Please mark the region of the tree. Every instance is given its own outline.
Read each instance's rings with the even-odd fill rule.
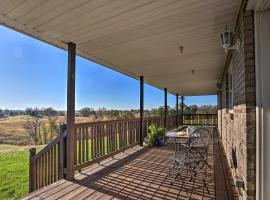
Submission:
[[[84,108],[82,108],[79,112],[79,116],[84,117],[88,117],[92,115],[95,115],[95,113],[94,109],[86,107]]]
[[[134,115],[129,111],[125,111],[124,113],[123,111],[120,117],[122,119],[130,119],[134,118]]]
[[[40,110],[38,108],[34,108],[34,109],[30,107],[28,109],[27,107],[25,111],[26,115],[34,116],[32,117],[37,117],[41,116]]]
[[[191,114],[196,114],[198,109],[198,106],[196,105],[191,105],[190,108]]]
[[[58,115],[61,116],[65,116],[65,113],[67,112],[63,111],[58,111]]]
[[[94,113],[96,113],[96,117],[98,121],[104,120],[103,119],[107,112],[107,109],[105,108],[100,108]]]
[[[24,126],[24,127],[26,130],[28,134],[31,138],[33,140],[34,144],[40,144],[41,138],[41,120],[38,118],[36,118],[32,120],[28,120]]]
[[[30,107],[28,108],[26,108],[25,111],[26,115],[31,115],[32,114],[32,110],[34,110]]]
[[[59,128],[57,123],[56,118],[49,118],[47,124],[48,122],[48,126],[49,138],[51,140],[56,136],[57,136],[59,132]]]
[[[52,108],[53,107],[48,107],[50,108],[46,108],[43,110],[43,114],[46,116],[56,116],[57,115],[57,111]]]
[[[172,107],[168,106],[168,115],[172,116],[176,115],[176,111],[175,107]]]
[[[48,131],[46,125],[44,125],[43,124],[42,128],[41,132],[42,130],[43,139],[43,143],[46,144],[47,144],[48,140]]]

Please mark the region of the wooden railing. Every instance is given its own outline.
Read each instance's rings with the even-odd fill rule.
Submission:
[[[157,126],[162,127],[164,126],[164,118],[160,117],[146,117],[148,118],[144,118],[144,137],[146,137],[147,136],[148,128],[151,124],[153,124]]]
[[[75,158],[74,165],[74,170],[79,171],[83,168],[107,158],[127,149],[139,143],[140,127],[140,119],[132,119],[108,121],[85,123],[80,123],[75,125],[76,145],[74,154]],[[30,149],[29,170],[29,190],[33,191],[43,187],[65,177],[66,163],[66,145],[65,126],[62,126],[60,135],[56,138],[39,152],[36,155],[36,149]],[[183,125],[217,125],[217,114],[183,114]],[[144,132],[143,136],[145,137],[147,133],[147,129],[150,124],[154,124],[158,126],[164,127],[164,118],[160,117],[149,117],[144,119]],[[167,130],[175,128],[176,124],[176,116],[168,116],[167,121]],[[181,120],[180,118],[179,123],[180,125]]]
[[[176,116],[168,116],[167,121],[167,128],[168,130],[172,129],[176,127]]]
[[[76,124],[76,137],[77,139],[75,151],[75,170],[79,170],[94,163],[98,162],[106,158],[118,153],[139,143],[139,139],[140,123],[139,119],[128,119],[126,120],[120,120],[97,122]]]
[[[65,131],[65,125],[61,130],[60,136],[57,137],[46,146],[42,150],[36,154],[36,149],[34,148],[30,149],[29,168],[29,192],[33,191],[43,187],[63,178],[64,174],[65,162],[65,148],[66,142]]]
[[[217,114],[183,114],[183,125],[211,125],[216,126],[217,124]]]
[[[102,160],[114,155],[131,147],[139,143],[140,125],[140,119],[136,118],[137,119],[132,119],[108,121],[85,123],[81,123],[75,124],[76,145],[74,155],[75,158],[74,163],[74,170],[79,171],[83,168],[88,166],[94,163],[98,163]],[[29,188],[30,192],[43,187],[65,177],[66,163],[66,145],[65,126],[62,126],[60,136],[57,137],[39,152],[36,155],[36,148],[30,149],[29,172]],[[154,124],[158,126],[164,127],[164,118],[158,117],[149,117],[144,119],[144,132],[143,136],[145,137],[147,133],[147,128],[150,124]],[[176,123],[176,116],[169,116],[167,120],[167,129],[175,128]]]

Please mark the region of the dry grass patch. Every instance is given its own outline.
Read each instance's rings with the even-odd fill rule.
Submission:
[[[25,145],[29,144],[30,138],[26,133],[25,129],[24,128],[24,124],[28,121],[26,120],[30,120],[32,118],[29,116],[16,116],[12,117],[4,118],[0,119],[0,144],[8,144]]]

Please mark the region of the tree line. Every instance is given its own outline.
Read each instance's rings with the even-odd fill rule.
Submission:
[[[55,110],[55,109],[51,107],[45,108],[35,108],[29,107],[24,110],[20,110],[2,109],[0,107],[0,117],[6,117],[22,115],[27,115],[35,117],[39,117],[46,116],[50,117],[61,116],[65,116],[66,111],[61,111]]]
[[[140,110],[138,109],[123,110],[102,108],[97,109],[86,107],[76,111],[76,117],[91,117],[95,120],[110,119],[119,119],[132,118],[139,117]],[[66,111],[58,111],[51,107],[47,108],[33,108],[29,107],[24,110],[10,110],[6,109],[4,110],[0,109],[0,117],[5,117],[21,115],[27,115],[35,117],[41,117],[45,116],[49,117],[64,116],[66,115]],[[183,104],[183,113],[186,114],[215,114],[217,111],[217,106],[213,105],[204,105],[200,106],[196,105],[189,105]],[[147,109],[144,112],[146,117],[151,116],[156,117],[164,115],[164,105],[157,108]],[[168,106],[168,115],[176,115],[176,108]],[[179,113],[182,113],[182,105],[179,103]]]
[[[10,110],[6,109],[4,110],[0,109],[0,117],[7,117],[19,115],[25,115],[33,117],[28,119],[24,125],[24,128],[31,139],[33,144],[45,144],[52,140],[56,136],[60,134],[59,125],[66,122],[66,111],[58,111],[51,107],[47,108],[33,108],[29,107],[24,110]],[[136,118],[140,117],[140,109],[123,110],[111,109],[102,108],[96,109],[86,107],[76,111],[77,122],[80,118],[89,118],[89,121],[99,121],[110,120],[125,119]],[[208,105],[199,106],[195,105],[190,105],[190,106],[183,104],[183,109],[183,113],[187,114],[214,114],[218,111],[216,106]],[[144,112],[145,117],[159,117],[164,116],[164,105],[157,108],[147,109]],[[168,106],[168,115],[176,115],[176,108]],[[182,105],[179,103],[179,114],[182,114]],[[59,116],[64,116],[62,117],[59,120]]]

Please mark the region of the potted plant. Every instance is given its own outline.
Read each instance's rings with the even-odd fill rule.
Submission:
[[[149,126],[148,127],[148,134],[147,132],[148,138],[149,146],[152,147],[155,145],[156,141],[156,134],[157,134],[156,130],[156,126],[152,124]]]
[[[160,147],[163,147],[165,143],[165,128],[157,127],[156,141],[156,145]]]
[[[154,147],[152,146],[157,146],[161,147],[164,146],[165,133],[165,129],[160,127],[158,127],[155,125],[151,124],[148,128],[148,136],[149,146]]]

